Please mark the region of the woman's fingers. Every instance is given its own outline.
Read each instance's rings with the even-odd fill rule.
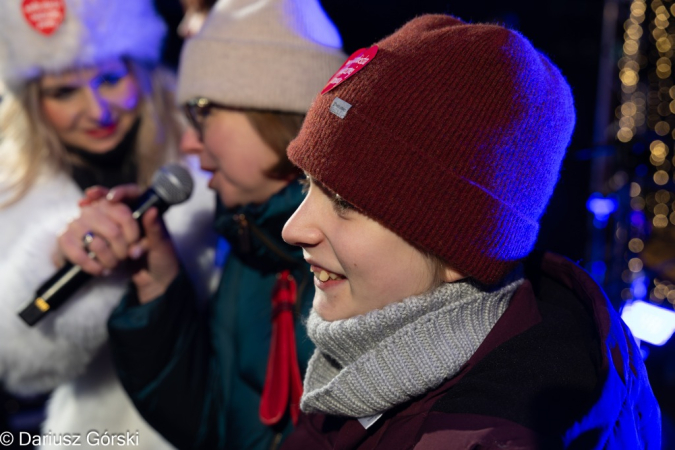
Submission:
[[[90,230],[100,237],[106,240],[116,256],[120,259],[126,258],[128,251],[128,246],[140,240],[140,228],[135,220],[129,207],[121,203],[114,203],[104,200],[98,202],[90,207],[83,209],[81,218],[90,226]]]
[[[59,254],[73,263],[81,266],[86,272],[96,275],[104,274],[115,268],[120,262],[130,257],[137,259],[148,250],[147,239],[141,240],[141,230],[130,209],[126,204],[134,201],[142,192],[137,185],[129,184],[110,189],[99,186],[93,186],[85,191],[85,197],[80,201],[81,209],[80,217],[72,221],[67,228],[58,238]]]
[[[134,184],[128,184],[124,185],[121,185],[114,188],[109,191],[106,197],[108,201],[117,203],[118,202],[124,202],[136,199],[142,194],[142,190],[138,185]]]
[[[95,259],[103,268],[102,273],[106,272],[105,268],[109,271],[115,268],[124,258],[119,258],[111,248],[108,242],[95,234],[93,234],[93,238],[91,239],[91,243],[86,246],[85,250],[89,259]]]
[[[59,269],[65,264],[66,260],[62,252],[57,250],[52,253],[52,261],[55,267]]]
[[[103,274],[112,269],[128,257],[130,247],[138,242],[140,235],[140,229],[137,222],[133,218],[130,208],[122,203],[115,203],[102,199],[82,208],[81,216],[70,223],[67,229],[59,238],[59,246],[62,252],[69,261],[82,266],[85,271],[97,275]],[[89,234],[90,238],[85,241],[84,236]]]
[[[142,219],[146,237],[148,241],[148,245],[153,247],[163,243],[167,236],[163,224],[159,219],[159,213],[156,207],[151,208],[143,215]]]
[[[96,201],[105,197],[108,195],[109,189],[102,186],[93,186],[86,189],[84,193],[86,196],[77,203],[81,207],[89,205]]]
[[[146,256],[146,268],[136,273],[132,279],[136,286],[139,302],[145,303],[164,293],[166,289],[178,274],[179,266],[171,240],[159,216],[157,208],[150,208],[142,218],[145,236],[132,251],[144,252]]]
[[[74,230],[80,229],[74,220],[65,231],[58,237],[58,244],[60,252],[64,255],[66,259],[74,264],[81,266],[85,272],[95,275],[101,275],[105,268],[101,263],[94,259],[90,258],[82,240],[84,234]]]
[[[141,258],[145,254],[147,253],[148,249],[148,242],[146,238],[143,238],[135,244],[131,245],[128,252],[128,257],[133,260],[137,260]]]

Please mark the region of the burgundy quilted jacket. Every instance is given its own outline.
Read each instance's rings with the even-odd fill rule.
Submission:
[[[302,416],[298,428],[285,442],[283,449],[371,449],[375,450],[410,449],[420,450],[453,449],[660,449],[660,412],[648,381],[646,372],[636,343],[600,288],[584,270],[566,258],[548,253],[530,259],[526,267],[526,280],[515,293],[507,309],[479,348],[457,375],[424,396],[391,409],[367,429],[356,419],[315,414]]]

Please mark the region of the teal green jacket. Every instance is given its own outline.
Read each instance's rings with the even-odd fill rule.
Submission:
[[[295,314],[295,334],[300,369],[303,377],[313,346],[306,335],[303,318],[308,316],[314,292],[312,274],[303,259],[301,249],[284,243],[280,236],[283,225],[304,198],[299,183],[294,182],[262,205],[251,205],[233,210],[220,209],[216,218],[216,228],[230,243],[231,251],[223,270],[220,285],[205,311],[200,312],[186,273],[180,273],[163,296],[141,306],[131,290],[109,319],[110,346],[121,381],[143,418],[178,449],[274,449],[293,428],[288,413],[276,427],[265,426],[259,421],[258,410],[264,384],[272,328],[272,289],[279,272],[290,269],[298,284],[298,302]]]

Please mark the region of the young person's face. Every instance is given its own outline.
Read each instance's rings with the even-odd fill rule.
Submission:
[[[279,157],[262,139],[255,130],[243,112],[232,111],[214,107],[203,121],[201,128],[201,138],[196,130],[191,127],[184,132],[181,142],[181,148],[184,153],[199,154],[201,169],[214,173],[208,186],[217,192],[223,204],[229,208],[250,203],[262,204],[289,183],[288,181],[271,179],[264,173],[279,162]]]
[[[114,59],[100,64],[96,67],[69,71],[58,75],[49,74],[43,75],[39,81],[41,109],[46,120],[53,128],[61,141],[66,145],[72,146],[94,153],[104,153],[113,149],[120,143],[132,127],[138,116],[138,106],[140,91],[138,84],[125,63],[120,59]]]
[[[432,288],[437,280],[437,267],[428,257],[397,235],[377,222],[358,212],[339,198],[329,192],[314,180],[310,179],[309,191],[304,201],[285,225],[282,235],[286,242],[302,247],[305,260],[309,263],[314,274],[315,293],[313,308],[325,320],[331,321],[345,319],[375,310],[413,295],[422,293]],[[456,272],[446,268],[441,276],[444,281],[454,281],[461,278]]]

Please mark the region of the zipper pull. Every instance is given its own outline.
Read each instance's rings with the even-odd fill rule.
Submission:
[[[246,254],[250,252],[251,250],[250,233],[249,224],[244,214],[238,214],[234,216],[234,220],[238,223],[239,247],[240,251]]]

